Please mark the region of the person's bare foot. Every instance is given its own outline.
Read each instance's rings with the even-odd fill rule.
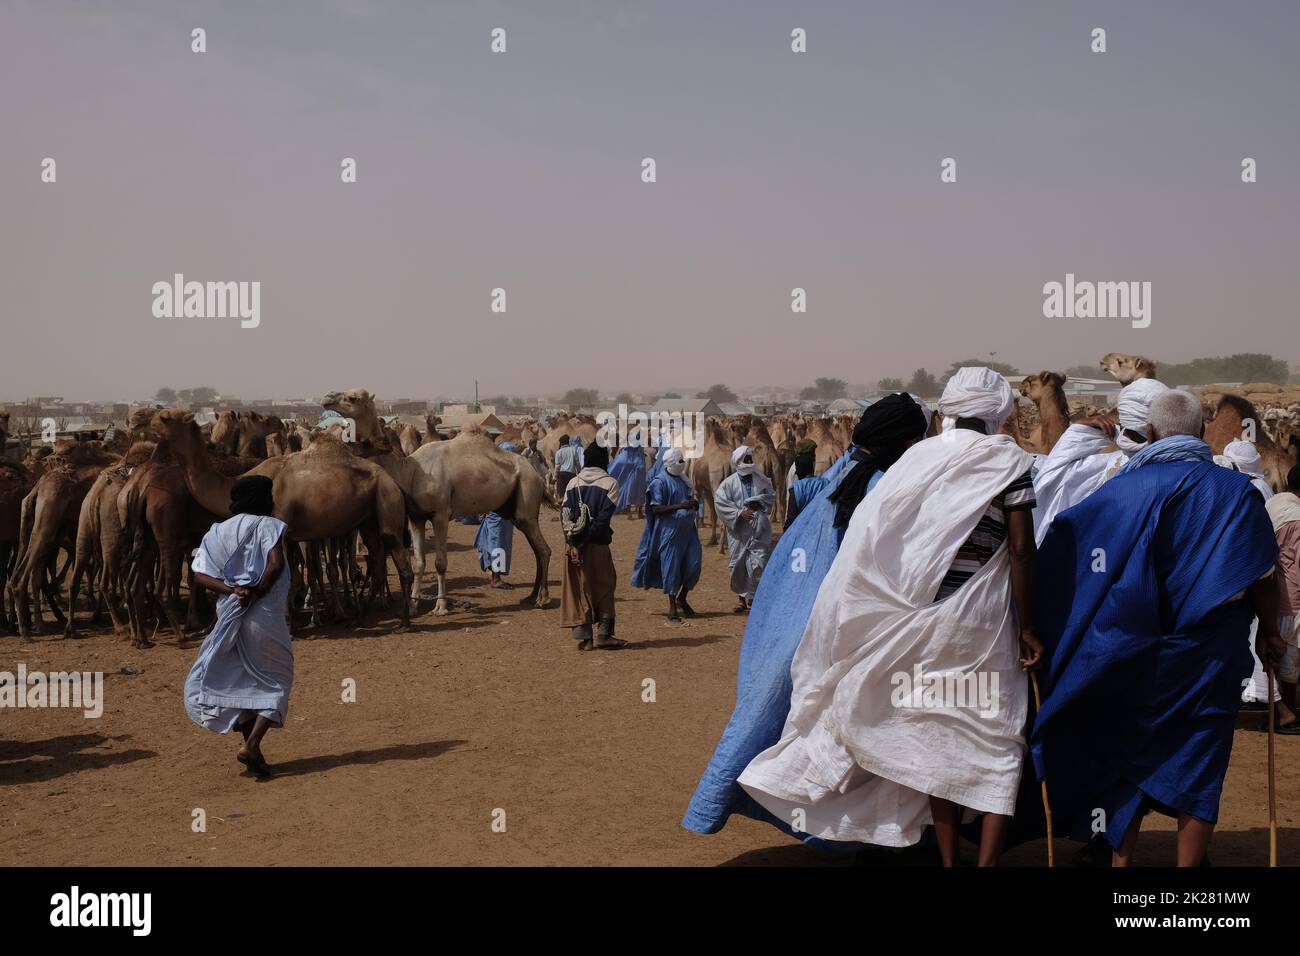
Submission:
[[[271,770],[260,751],[260,748],[251,748],[246,745],[237,753],[237,761],[259,777],[267,777],[271,776]]]
[[[679,599],[678,603],[681,614],[687,618],[693,618],[697,616],[697,614],[691,606],[683,599]]]

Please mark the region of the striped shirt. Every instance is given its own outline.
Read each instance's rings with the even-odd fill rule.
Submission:
[[[951,595],[992,559],[1007,537],[1006,511],[1031,508],[1037,504],[1030,472],[1026,472],[1009,486],[989,504],[973,531],[959,549],[950,568],[943,578],[935,600],[941,600]]]

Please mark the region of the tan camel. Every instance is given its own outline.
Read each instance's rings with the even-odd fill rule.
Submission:
[[[224,410],[217,413],[217,419],[213,424],[210,441],[215,445],[225,450],[228,454],[261,459],[268,457],[266,442],[268,437],[273,434],[283,435],[285,431],[284,422],[277,416],[268,416],[253,410],[236,411]]]
[[[458,516],[495,512],[513,523],[526,537],[537,562],[533,588],[528,597],[538,609],[549,606],[548,580],[550,548],[542,534],[539,522],[540,506],[546,495],[541,476],[523,456],[500,450],[485,433],[470,428],[450,440],[423,445],[409,458],[401,459],[382,453],[374,457],[405,493],[412,522],[411,532],[416,580],[421,581],[425,567],[424,522],[431,521],[434,531],[435,567],[438,584],[434,614],[448,614],[446,546],[449,520]],[[356,422],[356,444],[361,453],[380,436],[371,393],[360,388],[328,393],[322,404]]]
[[[438,431],[438,427],[441,423],[441,418],[432,412],[428,412],[425,417],[426,423],[426,427],[421,444],[423,445],[438,441],[445,440],[443,435]]]
[[[1025,377],[1019,387],[1019,393],[1034,402],[1038,409],[1039,423],[1031,430],[1030,441],[1034,451],[1046,455],[1050,452],[1070,424],[1070,416],[1068,404],[1062,389],[1067,379],[1064,375],[1050,371],[1042,372]]]
[[[1144,357],[1115,352],[1111,352],[1102,357],[1099,365],[1122,385],[1127,385],[1139,378],[1155,378],[1157,366],[1154,361]]]
[[[774,483],[774,510],[770,520],[775,522],[783,517],[786,500],[786,473],[782,466],[781,459],[764,423],[757,416],[739,416],[732,424],[732,432],[738,448],[741,443],[753,448],[753,456],[756,469]]]
[[[153,442],[137,442],[132,444],[120,462],[101,471],[81,505],[77,529],[75,557],[69,587],[65,638],[75,638],[76,602],[82,578],[86,580],[88,595],[95,609],[92,623],[99,621],[101,611],[107,609],[116,635],[125,634],[125,625],[120,609],[124,595],[122,573],[122,525],[117,508],[117,498],[133,469],[147,461],[153,455]]]
[[[32,633],[41,633],[42,626],[39,602],[33,615],[29,595],[44,594],[57,621],[62,624],[66,620],[57,603],[57,590],[63,574],[50,575],[59,549],[65,550],[70,559],[74,555],[77,525],[81,504],[101,471],[117,462],[118,457],[106,451],[96,442],[75,442],[61,445],[50,458],[45,471],[22,501],[19,532],[21,549],[7,590],[15,608],[20,639],[30,643]]]
[[[409,625],[412,574],[409,556],[403,542],[405,531],[405,501],[401,490],[381,466],[352,454],[345,444],[322,435],[305,451],[268,460],[245,474],[271,477],[276,516],[288,524],[290,541],[325,541],[358,530],[367,548],[374,595],[382,593],[386,582],[386,555],[394,560],[401,584],[401,618],[403,626]],[[197,503],[221,519],[229,516],[229,494],[235,478],[219,474],[191,414],[168,410],[158,414],[158,427],[183,465],[186,484]]]
[[[696,498],[704,504],[706,513],[711,519],[711,534],[706,546],[715,546],[719,544],[719,520],[714,499],[718,487],[734,470],[729,459],[735,447],[729,433],[718,419],[710,417],[705,420],[704,431],[704,444],[701,456],[690,461],[690,475]],[[723,553],[727,550],[727,537],[722,534],[720,549]]]
[[[1215,454],[1221,454],[1229,442],[1239,439],[1253,440],[1259,453],[1264,477],[1275,492],[1286,491],[1286,475],[1296,463],[1293,449],[1280,448],[1263,426],[1253,403],[1239,396],[1222,395],[1211,419],[1205,423],[1204,439]]]

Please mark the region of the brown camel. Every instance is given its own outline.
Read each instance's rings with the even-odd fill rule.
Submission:
[[[1030,440],[1034,451],[1047,455],[1070,425],[1070,414],[1063,387],[1067,379],[1064,375],[1049,370],[1025,377],[1018,389],[1020,394],[1034,402],[1038,409],[1039,423],[1031,431]]]
[[[33,615],[30,603],[30,594],[44,594],[57,620],[64,624],[65,618],[57,603],[57,592],[62,573],[50,577],[57,553],[61,548],[71,558],[75,552],[77,525],[81,504],[101,471],[117,462],[118,457],[106,451],[96,442],[74,442],[61,445],[49,459],[45,471],[21,502],[20,533],[21,550],[7,589],[16,612],[19,635],[24,642],[30,642],[32,633],[42,632],[39,602]]]
[[[1122,385],[1127,385],[1139,378],[1155,378],[1157,365],[1154,361],[1144,357],[1115,352],[1111,352],[1102,357],[1099,365]]]
[[[410,518],[416,580],[420,582],[425,567],[424,522],[431,521],[434,529],[435,567],[438,584],[434,614],[448,614],[446,579],[446,545],[449,520],[458,516],[495,512],[510,521],[524,534],[536,558],[536,576],[529,598],[538,609],[549,606],[548,576],[550,551],[539,524],[540,505],[547,494],[540,475],[523,456],[500,450],[484,432],[470,428],[450,440],[423,445],[411,456],[402,460],[381,452],[372,459],[382,465],[406,495]],[[374,445],[379,435],[372,397],[364,388],[329,393],[322,404],[355,421],[358,451]]]
[[[775,522],[783,516],[786,500],[786,472],[782,467],[781,459],[764,423],[757,416],[741,416],[731,425],[737,448],[741,443],[750,446],[753,450],[753,456],[756,469],[774,483],[774,510],[770,520]]]
[[[438,431],[438,427],[441,423],[441,418],[432,412],[428,412],[425,417],[426,423],[426,427],[421,444],[423,445],[438,441],[445,440],[444,436]]]
[[[273,434],[283,435],[285,431],[284,422],[277,416],[268,416],[252,410],[237,411],[225,410],[217,413],[217,419],[212,428],[211,442],[231,455],[263,459],[268,457],[267,438]]]
[[[1247,399],[1234,395],[1223,395],[1218,402],[1213,418],[1206,422],[1204,438],[1215,454],[1221,454],[1229,442],[1238,439],[1253,440],[1259,453],[1265,479],[1275,492],[1286,491],[1286,475],[1295,464],[1294,449],[1280,448],[1264,427],[1253,404]]]
[[[355,455],[341,442],[320,435],[306,451],[267,460],[245,474],[271,477],[276,516],[287,523],[289,541],[326,541],[358,530],[367,546],[373,594],[381,594],[385,586],[386,555],[394,560],[401,584],[401,625],[408,626],[412,577],[409,556],[403,543],[405,531],[405,503],[401,489],[380,466]],[[229,494],[235,478],[221,475],[214,465],[191,414],[167,410],[158,415],[158,426],[184,468],[186,486],[198,503],[219,518],[229,517]]]
[[[20,518],[22,501],[32,489],[38,476],[27,466],[10,460],[3,455],[7,443],[10,413],[0,413],[0,632],[7,632],[17,625],[10,615],[5,595],[10,563],[17,553],[20,539]]]

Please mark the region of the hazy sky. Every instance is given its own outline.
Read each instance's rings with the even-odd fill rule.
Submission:
[[[865,382],[992,351],[1023,369],[1064,368],[1118,349],[1169,360],[1262,350],[1300,366],[1295,284],[1300,262],[1300,2],[1281,0],[1102,2],[927,0],[592,0],[588,2],[243,2],[0,0],[0,290],[0,401],[38,393],[80,398],[147,398],[159,386],[209,385],[244,397],[310,395],[361,384],[384,397],[445,395],[552,392],[583,385],[608,391],[808,383],[819,374]],[[1082,279],[1151,281],[1152,326],[1135,330],[1125,319],[1044,319],[1042,285],[1070,272]],[[155,319],[151,286],[180,272],[193,281],[261,281],[261,327],[241,330],[237,319]],[[342,157],[358,160],[358,183],[340,183]],[[794,286],[808,290],[807,315],[789,311]],[[491,28],[506,29],[508,53],[489,52]],[[1090,53],[1092,27],[1107,29],[1107,53]],[[957,159],[957,183],[939,182],[942,158]],[[790,52],[792,28],[807,29],[808,53]],[[1241,183],[1240,161],[1257,159],[1259,182]],[[492,288],[506,288],[508,312],[489,312]],[[206,28],[208,53],[190,52],[192,28]],[[656,159],[658,182],[641,183],[641,158]],[[42,158],[57,160],[57,183],[40,182]]]

